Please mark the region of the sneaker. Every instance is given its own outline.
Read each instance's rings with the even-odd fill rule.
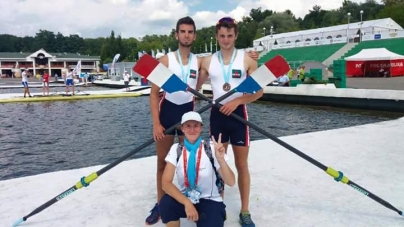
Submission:
[[[157,223],[160,219],[160,215],[158,207],[158,203],[156,203],[152,210],[150,212],[151,214],[147,217],[145,221],[146,223],[146,225],[152,225]]]
[[[247,211],[245,212],[243,212],[239,214],[239,219],[240,219],[239,221],[242,227],[255,227],[255,225],[251,218],[251,214]]]

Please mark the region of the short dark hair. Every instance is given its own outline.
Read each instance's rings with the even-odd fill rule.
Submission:
[[[177,22],[176,27],[176,31],[178,34],[179,30],[179,26],[183,24],[190,25],[192,25],[194,29],[194,32],[196,32],[196,28],[194,20],[191,17],[187,16],[182,18],[180,18]]]
[[[223,17],[217,22],[216,27],[216,35],[220,28],[224,27],[228,29],[234,28],[235,34],[239,33],[238,32],[237,28],[238,29],[236,20],[230,17]]]

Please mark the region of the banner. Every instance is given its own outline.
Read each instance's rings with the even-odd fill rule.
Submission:
[[[386,71],[388,76],[400,76],[404,75],[404,59],[398,59],[397,60],[393,60],[371,61],[346,61],[346,73],[348,77],[355,77],[359,76],[364,77],[362,76],[369,77],[383,77]]]

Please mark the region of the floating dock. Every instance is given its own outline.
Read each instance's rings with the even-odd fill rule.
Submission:
[[[337,182],[321,170],[270,140],[252,141],[249,157],[251,180],[250,210],[257,227],[271,226],[282,227],[299,226],[303,227],[316,226],[339,227],[353,226],[358,227],[386,227],[403,226],[404,218],[393,211],[383,206],[347,185]],[[346,128],[282,137],[281,139],[320,162],[342,172],[351,180],[400,209],[404,210],[404,176],[403,171],[404,157],[403,153],[404,141],[404,117],[400,119]],[[30,218],[20,226],[41,227],[64,227],[77,226],[96,227],[119,226],[145,226],[144,220],[156,201],[155,182],[156,156],[123,162],[97,179],[88,187],[77,191],[38,214]],[[94,166],[86,168],[55,172],[8,180],[0,182],[0,226],[10,226],[17,220],[72,186],[82,177],[98,170],[104,166]],[[227,206],[227,216],[226,227],[239,227],[238,218],[240,203],[237,186],[225,190],[225,202]],[[235,170],[233,153],[230,148],[228,153],[230,157],[230,167]],[[182,220],[182,227],[196,227],[194,223]],[[164,227],[160,221],[155,227]]]

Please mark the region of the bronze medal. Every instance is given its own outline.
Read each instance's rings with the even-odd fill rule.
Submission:
[[[223,90],[227,92],[230,91],[231,87],[232,86],[228,83],[225,83],[223,86]]]

